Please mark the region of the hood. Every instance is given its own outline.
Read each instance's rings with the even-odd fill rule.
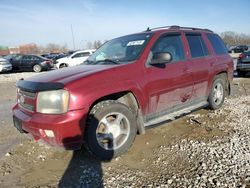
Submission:
[[[66,84],[73,81],[87,76],[95,73],[103,71],[108,69],[112,69],[120,65],[79,65],[77,66],[69,67],[61,69],[42,73],[36,76],[26,79],[26,81],[36,82],[45,83],[52,83],[50,82]]]

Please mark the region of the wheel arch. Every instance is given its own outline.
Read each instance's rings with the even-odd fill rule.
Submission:
[[[66,64],[68,68],[69,66],[69,64],[64,62],[60,63],[59,62],[58,68],[62,67],[61,66],[61,65]]]
[[[137,130],[139,134],[144,134],[145,132],[144,124],[142,115],[141,111],[141,107],[139,102],[136,96],[132,91],[129,90],[123,91],[106,95],[107,96],[103,96],[95,100],[92,104],[89,109],[89,113],[93,107],[100,102],[107,100],[114,100],[119,102],[129,107],[136,116],[137,122]]]
[[[224,71],[220,71],[222,72],[217,73],[214,78],[214,79],[219,77],[225,80],[225,84],[226,88],[225,87],[226,92],[226,96],[229,96],[231,93],[231,87],[228,77],[228,72]]]

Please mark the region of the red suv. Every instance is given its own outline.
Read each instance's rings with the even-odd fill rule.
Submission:
[[[79,149],[84,143],[91,152],[103,159],[109,159],[117,156],[128,150],[135,138],[136,134],[143,134],[146,128],[164,121],[173,119],[183,114],[188,113],[198,108],[208,106],[212,109],[217,109],[221,107],[226,96],[230,94],[233,72],[233,63],[221,38],[210,30],[175,26],[150,29],[138,33],[117,38],[109,41],[102,46],[82,65],[49,72],[24,80],[17,81],[17,103],[13,108],[14,125],[20,132],[32,134],[35,139],[41,139],[51,145],[61,146],[67,149]]]

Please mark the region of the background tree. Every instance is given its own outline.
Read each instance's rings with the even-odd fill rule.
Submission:
[[[227,46],[242,45],[250,45],[250,35],[248,35],[241,33],[241,34],[231,31],[227,31],[220,34],[221,37],[224,41]]]

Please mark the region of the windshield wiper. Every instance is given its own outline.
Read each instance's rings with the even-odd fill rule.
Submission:
[[[95,61],[98,62],[109,62],[115,64],[120,64],[120,62],[115,60],[109,59],[102,59],[104,60]]]

